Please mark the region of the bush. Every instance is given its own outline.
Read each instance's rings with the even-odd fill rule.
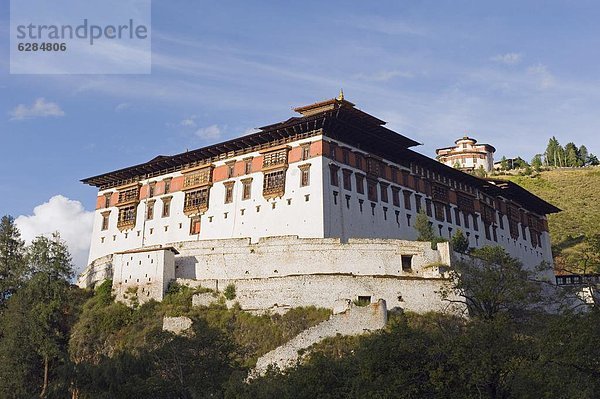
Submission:
[[[236,298],[236,288],[234,284],[228,284],[223,293],[224,297],[228,300],[232,300]]]
[[[457,229],[451,240],[451,244],[454,251],[462,253],[466,253],[468,250],[469,246],[469,242],[467,238],[466,238],[461,229]]]

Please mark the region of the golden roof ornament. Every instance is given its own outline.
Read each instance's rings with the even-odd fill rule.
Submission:
[[[344,100],[344,96],[343,89],[340,89],[340,92],[337,98],[338,101],[342,101]]]

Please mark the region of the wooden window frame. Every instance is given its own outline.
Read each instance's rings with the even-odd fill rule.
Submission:
[[[300,170],[300,187],[306,187],[310,185],[310,170],[311,164],[304,164],[298,166]]]
[[[241,180],[242,184],[242,200],[246,200],[251,199],[252,184],[253,178],[247,178]]]
[[[233,203],[233,194],[234,186],[235,182],[233,181],[223,182],[225,190],[224,201],[225,204]]]
[[[162,197],[161,200],[163,204],[162,208],[161,217],[164,218],[170,217],[170,215],[172,196],[168,196],[166,197]]]

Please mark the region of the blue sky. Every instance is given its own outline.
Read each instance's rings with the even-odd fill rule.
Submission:
[[[79,179],[149,160],[159,154],[172,154],[231,138],[292,116],[291,108],[336,96],[340,88],[358,107],[387,121],[389,127],[425,144],[417,150],[432,157],[435,148],[450,145],[456,137],[468,134],[497,147],[497,157],[520,155],[527,159],[541,151],[552,134],[562,143],[573,141],[599,153],[600,57],[600,3],[589,1],[509,1],[499,2],[423,1],[356,2],[346,1],[259,2],[156,0],[152,1],[152,73],[148,75],[9,75],[8,2],[0,4],[0,125],[2,154],[0,158],[0,214],[35,215],[34,209],[58,194],[81,203],[83,212],[93,209],[97,190],[79,183]]]

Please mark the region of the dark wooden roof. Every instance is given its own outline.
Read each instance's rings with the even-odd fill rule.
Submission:
[[[448,166],[410,149],[420,143],[384,127],[385,122],[355,108],[353,104],[345,100],[333,99],[294,109],[302,115],[285,121],[265,126],[258,132],[206,147],[170,156],[158,156],[148,162],[92,177],[83,179],[83,183],[98,187],[108,187],[130,180],[141,179],[181,170],[184,165],[207,162],[216,157],[228,157],[232,154],[251,152],[270,143],[284,140],[321,129],[323,135],[355,147],[401,165],[406,165],[413,162],[455,180],[475,187],[490,195],[499,195],[512,200],[540,214],[559,213],[559,209],[512,182],[492,179],[482,179]]]
[[[392,144],[396,146],[407,147],[418,145],[419,143],[384,127],[385,122],[353,107],[348,101],[329,100],[325,103],[334,102],[334,106],[314,114],[291,118],[285,121],[262,127],[258,132],[206,147],[170,156],[159,156],[147,162],[95,176],[81,180],[83,183],[98,187],[108,186],[117,181],[123,181],[156,174],[162,171],[179,170],[184,165],[202,161],[233,152],[251,152],[255,148],[268,143],[329,126],[347,126],[348,135],[364,134],[367,140],[379,141],[383,145]]]

